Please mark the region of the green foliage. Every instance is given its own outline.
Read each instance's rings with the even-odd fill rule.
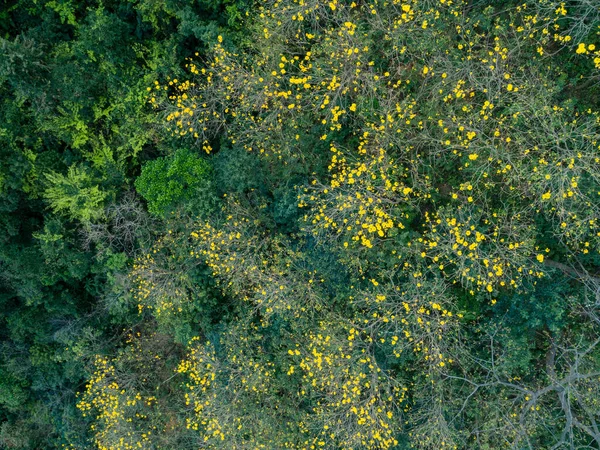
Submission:
[[[45,191],[45,196],[53,210],[58,213],[65,213],[69,218],[83,222],[99,219],[103,213],[104,202],[108,194],[102,192],[89,173],[82,168],[75,166],[70,166],[66,176],[58,173],[47,173],[46,177],[51,186]]]
[[[164,217],[178,207],[183,205],[192,212],[201,215],[206,215],[211,213],[213,197],[211,177],[211,167],[207,161],[188,150],[183,149],[177,151],[170,157],[158,158],[145,164],[142,168],[141,175],[136,179],[135,184],[137,190],[148,203],[148,211],[158,216]]]

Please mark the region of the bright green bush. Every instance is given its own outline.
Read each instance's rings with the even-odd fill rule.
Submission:
[[[205,207],[210,208],[212,194],[211,181],[211,167],[207,161],[188,150],[180,150],[170,157],[159,158],[144,165],[142,172],[135,182],[136,188],[140,194],[148,203],[148,210],[153,214],[164,217],[175,208],[182,205],[194,212],[201,213],[200,208]]]

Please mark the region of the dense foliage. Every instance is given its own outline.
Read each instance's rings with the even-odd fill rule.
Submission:
[[[87,2],[21,0],[3,8],[0,71],[2,237],[0,241],[0,448],[208,449],[567,449],[600,447],[600,8],[595,1],[338,0],[194,1],[119,0]]]

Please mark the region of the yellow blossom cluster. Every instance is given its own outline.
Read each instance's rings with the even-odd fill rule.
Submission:
[[[395,285],[385,279],[399,274],[382,273],[380,281],[371,280],[372,286],[352,296],[351,303],[363,312],[365,318],[356,325],[371,337],[373,344],[381,347],[381,351],[387,353],[396,358],[406,357],[405,351],[408,350],[418,357],[424,372],[430,373],[444,371],[446,366],[454,363],[452,353],[458,322],[464,315],[456,310],[455,300],[448,292],[442,278],[428,271],[422,266],[413,267],[408,264],[403,265],[401,282]]]
[[[148,348],[142,347],[136,337],[131,334],[128,339],[129,345],[122,354],[112,358],[97,355],[93,363],[94,371],[88,380],[85,390],[78,400],[77,407],[84,417],[89,416],[94,418],[91,430],[96,448],[103,450],[132,450],[152,447],[157,436],[163,431],[149,420],[149,415],[157,406],[157,397],[143,388],[143,383],[132,382],[124,366],[129,362],[143,370],[153,370],[152,365],[161,358],[155,355],[147,358]],[[142,359],[148,362],[142,363]]]
[[[305,345],[298,345],[288,351],[302,375],[303,383],[301,394],[312,397],[315,402],[313,422],[321,429],[317,436],[317,448],[339,448],[343,449],[368,448],[390,449],[397,445],[396,432],[401,423],[399,417],[407,388],[402,386],[380,368],[375,358],[369,350],[371,340],[368,335],[350,327],[339,329],[337,324],[321,322],[316,330],[307,333]],[[296,366],[289,366],[291,371]]]
[[[250,218],[240,215],[235,205],[231,205],[230,214],[218,228],[209,223],[201,223],[190,233],[194,256],[205,263],[212,271],[221,287],[225,292],[251,304],[267,319],[274,313],[301,317],[320,309],[323,281],[315,270],[297,270],[303,266],[303,255],[292,248],[290,242],[284,238],[277,240],[267,240],[264,229],[256,226]]]
[[[305,220],[310,224],[309,230],[316,235],[322,232],[332,235],[333,239],[342,240],[344,248],[356,242],[367,248],[373,248],[373,241],[384,238],[397,229],[403,230],[405,226],[402,221],[410,217],[409,213],[404,211],[409,209],[412,188],[406,186],[403,181],[406,174],[398,173],[398,167],[384,150],[380,149],[378,153],[369,155],[367,160],[361,158],[352,164],[348,159],[352,156],[346,157],[343,152],[332,145],[331,150],[333,154],[329,168],[332,173],[331,181],[326,186],[315,181],[311,186],[304,189],[304,195],[300,196],[299,207],[309,207],[310,214],[305,216]],[[364,142],[359,145],[358,153],[364,153]]]
[[[278,378],[289,375],[281,374],[267,350],[268,343],[260,329],[246,320],[242,320],[214,343],[194,338],[189,344],[189,352],[177,367],[177,372],[187,376],[184,390],[185,404],[191,407],[186,419],[188,429],[199,433],[201,445],[214,449],[249,448],[266,449],[270,448],[293,449],[307,448],[305,440],[307,415],[298,410],[299,400],[295,392],[279,392],[282,388]],[[247,328],[245,335],[234,334],[238,327]]]
[[[428,261],[433,269],[437,269],[454,282],[459,282],[467,289],[491,293],[496,289],[503,287],[515,288],[521,286],[523,279],[533,279],[541,277],[545,274],[533,261],[534,250],[533,225],[524,223],[519,216],[509,217],[503,211],[493,212],[488,216],[474,208],[459,206],[455,208],[446,208],[438,210],[435,214],[427,215],[429,229],[422,241],[423,249],[421,256]]]

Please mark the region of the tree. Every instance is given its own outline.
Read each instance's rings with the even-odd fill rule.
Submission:
[[[213,206],[214,200],[211,183],[211,168],[206,161],[187,150],[179,150],[170,158],[159,158],[148,163],[142,168],[142,172],[135,182],[136,188],[142,197],[148,201],[148,211],[157,216],[164,217],[178,207],[184,205],[193,212],[197,214],[209,214]]]

